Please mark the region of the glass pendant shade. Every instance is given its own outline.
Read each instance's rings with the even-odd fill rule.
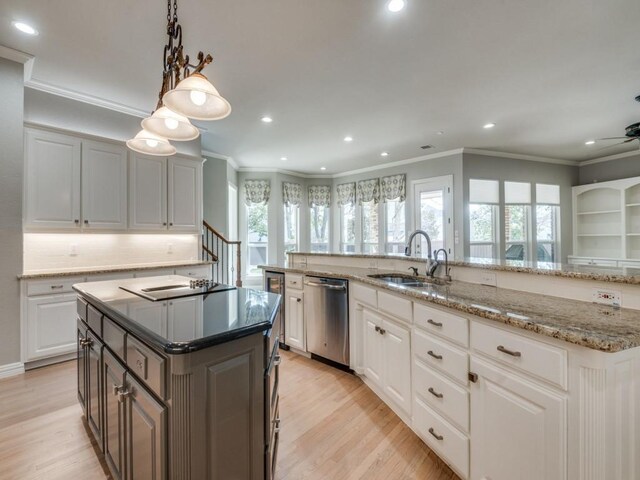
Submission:
[[[175,88],[166,93],[163,97],[163,103],[173,111],[190,118],[201,120],[218,120],[227,117],[231,111],[231,107],[228,101],[221,96],[213,85],[201,74],[195,73],[179,82]]]
[[[142,129],[134,138],[127,141],[126,143],[128,148],[137,152],[149,155],[162,156],[169,156],[176,153],[176,148],[165,138],[150,132],[144,129]]]
[[[142,120],[142,127],[149,132],[170,140],[181,141],[187,141],[195,139],[199,136],[199,130],[191,123],[187,117],[176,113],[164,106],[154,112],[153,115]]]

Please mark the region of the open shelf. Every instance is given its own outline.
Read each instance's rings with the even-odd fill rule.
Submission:
[[[591,233],[587,233],[585,234],[577,234],[578,237],[621,237],[621,234],[609,234]]]
[[[629,203],[625,205],[627,206],[625,207],[640,207],[640,203]]]
[[[621,213],[621,210],[608,210],[604,211],[597,211],[581,212],[576,213],[579,215],[593,215],[610,214]]]

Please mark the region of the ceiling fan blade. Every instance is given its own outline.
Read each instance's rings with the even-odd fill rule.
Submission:
[[[630,137],[623,136],[621,137],[609,137],[597,139],[596,141],[609,140],[627,139]]]
[[[597,149],[596,152],[597,152],[608,149],[624,144],[628,142],[630,140],[627,140],[627,141],[615,143],[615,144],[608,145],[604,147]],[[633,140],[632,138],[631,140]]]

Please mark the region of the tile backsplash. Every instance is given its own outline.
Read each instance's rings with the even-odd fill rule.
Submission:
[[[156,264],[160,265],[169,263],[195,261],[199,259],[199,235],[195,234],[78,234],[24,233],[24,273],[35,273],[93,267],[107,267],[130,266],[145,264]]]

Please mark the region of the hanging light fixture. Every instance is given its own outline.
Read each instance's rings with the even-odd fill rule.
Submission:
[[[128,147],[138,152],[153,155],[172,155],[177,151],[168,140],[183,141],[193,140],[199,136],[199,130],[190,122],[188,117],[200,120],[216,120],[224,118],[231,113],[230,103],[220,95],[217,90],[201,72],[213,60],[211,55],[198,52],[198,64],[191,64],[188,55],[184,56],[182,41],[182,29],[177,17],[177,0],[167,0],[167,34],[169,39],[164,48],[163,69],[163,79],[155,112],[141,122],[143,129],[132,139],[126,142]]]

